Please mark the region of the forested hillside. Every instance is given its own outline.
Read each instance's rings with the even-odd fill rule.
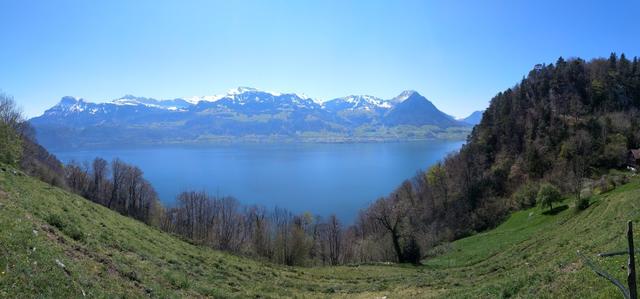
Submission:
[[[53,185],[63,187],[65,186],[64,171],[64,166],[56,157],[52,155],[35,140],[35,131],[31,126],[24,118],[19,108],[15,103],[12,97],[0,92],[0,162],[12,166],[18,166],[28,174]]]
[[[372,260],[418,261],[421,252],[440,242],[455,239],[493,227],[502,221],[509,211],[525,208],[536,204],[539,184],[546,183],[546,189],[571,195],[578,209],[588,207],[590,194],[594,189],[605,190],[612,184],[601,176],[610,169],[625,167],[628,149],[640,147],[640,64],[637,58],[630,60],[623,55],[612,54],[608,59],[595,59],[588,62],[578,58],[568,59],[559,58],[555,64],[537,64],[522,81],[513,87],[497,94],[459,153],[448,157],[438,164],[408,180],[389,196],[380,199],[363,212],[355,229],[359,233],[360,241],[355,246],[369,253]]]

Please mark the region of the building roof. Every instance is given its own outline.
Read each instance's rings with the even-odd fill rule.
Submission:
[[[634,158],[636,159],[640,159],[640,149],[631,149],[630,151]]]

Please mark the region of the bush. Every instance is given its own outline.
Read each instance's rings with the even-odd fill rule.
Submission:
[[[58,214],[51,214],[47,216],[46,221],[51,225],[59,229],[59,230],[63,230],[66,226],[66,224]]]
[[[576,203],[575,207],[577,211],[585,210],[585,209],[589,207],[590,203],[588,198],[584,197],[580,197],[576,199]]]
[[[532,207],[536,205],[536,199],[538,192],[538,188],[537,184],[533,183],[526,183],[519,188],[512,196],[513,201],[515,205],[515,207],[520,209]]]
[[[618,186],[625,184],[629,182],[629,177],[624,174],[617,174],[613,174],[603,175],[595,184],[595,188],[600,192],[597,192],[601,194],[606,193],[614,189]]]
[[[600,194],[609,192],[615,188],[615,186],[611,181],[606,178],[606,176],[602,176],[596,183],[595,186]]]
[[[65,231],[64,231],[68,236],[77,241],[85,241],[85,234],[81,231],[75,226],[71,226]]]
[[[190,288],[190,283],[189,279],[186,275],[170,272],[165,275],[167,279],[174,288],[175,289],[186,289]]]
[[[47,223],[57,228],[65,234],[74,240],[79,241],[85,241],[85,234],[79,229],[74,225],[57,214],[50,214],[46,219]]]
[[[544,183],[540,188],[537,194],[537,198],[536,199],[538,203],[542,205],[542,207],[548,207],[551,211],[553,208],[553,203],[561,201],[562,197],[561,194],[556,187],[548,183]]]

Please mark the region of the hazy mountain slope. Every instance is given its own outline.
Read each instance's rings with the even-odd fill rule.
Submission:
[[[386,111],[387,111],[392,107],[392,103],[369,95],[353,95],[324,102],[322,107],[329,112],[337,115],[347,120],[351,125],[360,125],[368,123],[375,124],[379,123],[380,119]]]
[[[640,197],[640,185],[637,180],[614,191],[594,197],[592,207],[576,215],[570,208],[555,216],[543,215],[538,208],[518,212],[497,229],[457,241],[436,250],[445,254],[426,260],[426,266],[361,265],[357,266],[301,268],[284,267],[233,256],[190,244],[77,196],[43,183],[6,167],[1,167],[0,178],[0,297],[103,297],[107,296],[144,297],[217,297],[237,298],[322,297],[366,298],[381,297],[505,297],[617,297],[616,288],[585,268],[575,254],[578,249],[590,255],[624,246],[624,220],[640,220],[634,208]],[[603,267],[621,279],[625,271],[620,268],[625,262],[623,257],[604,260]]]
[[[482,119],[482,116],[484,112],[484,110],[480,110],[482,111],[475,111],[468,116],[458,120],[460,121],[467,124],[471,125],[475,125],[479,124]]]
[[[387,126],[408,125],[420,126],[423,125],[433,125],[443,127],[460,126],[461,124],[436,108],[430,101],[415,91],[405,91],[398,97],[391,101],[393,102],[397,102],[384,116],[383,121]]]

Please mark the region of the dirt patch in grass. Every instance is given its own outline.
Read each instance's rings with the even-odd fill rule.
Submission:
[[[47,224],[43,224],[41,227],[42,231],[46,232],[45,233],[45,236],[50,240],[61,244],[65,244],[66,243],[65,238],[60,235],[58,235],[57,231],[51,226]]]
[[[576,261],[578,262],[575,262],[567,264],[560,269],[561,272],[566,273],[574,272],[578,271],[578,269],[582,268],[582,262],[580,261]]]
[[[137,272],[133,271],[126,271],[118,267],[113,260],[108,257],[98,253],[91,251],[86,247],[81,245],[75,245],[65,250],[65,255],[74,260],[90,260],[101,265],[105,268],[105,272],[109,275],[118,276],[131,282],[134,286],[142,291],[146,291],[147,289],[143,284]]]

